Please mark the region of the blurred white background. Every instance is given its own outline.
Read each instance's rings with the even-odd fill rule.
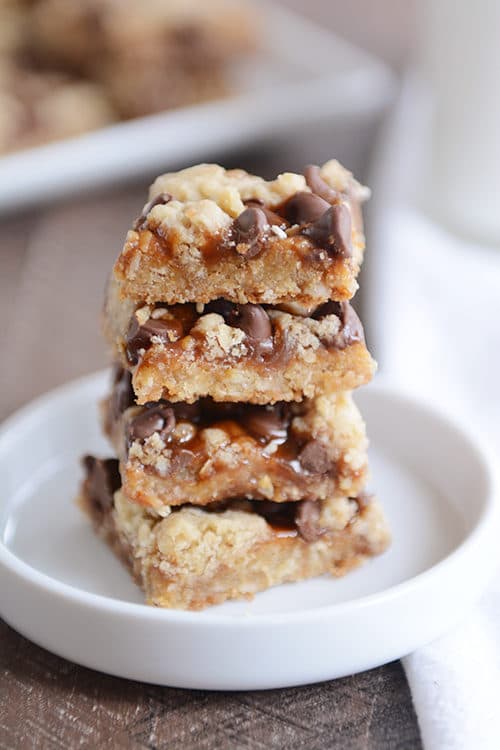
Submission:
[[[346,38],[378,56],[396,69],[400,70],[405,67],[417,44],[417,11],[424,4],[415,0],[350,0],[350,2],[337,2],[330,0],[308,0],[306,4],[301,0],[284,0],[283,4],[334,30]]]

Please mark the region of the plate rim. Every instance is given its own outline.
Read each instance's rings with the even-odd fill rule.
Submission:
[[[143,603],[130,602],[87,591],[56,579],[32,566],[13,553],[0,536],[0,565],[10,573],[48,593],[100,612],[117,614],[134,618],[145,617],[152,620],[207,627],[228,628],[236,626],[246,628],[266,627],[336,617],[375,606],[383,605],[422,586],[437,574],[444,574],[460,558],[474,550],[495,526],[495,519],[500,516],[500,507],[498,495],[499,481],[493,457],[481,437],[459,420],[429,401],[413,395],[389,382],[370,383],[370,391],[419,409],[432,419],[437,420],[460,435],[482,468],[485,482],[484,505],[477,519],[462,541],[445,557],[416,575],[382,590],[347,601],[282,613],[251,613],[239,616],[215,612],[211,609],[198,611],[155,608]],[[74,398],[79,391],[99,387],[109,375],[108,368],[72,380],[37,397],[15,412],[0,424],[0,464],[10,430],[18,429],[36,413],[40,415],[54,401]]]

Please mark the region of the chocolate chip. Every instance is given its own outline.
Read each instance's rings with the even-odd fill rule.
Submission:
[[[316,221],[330,208],[330,204],[322,198],[312,193],[304,192],[298,192],[285,203],[284,210],[289,221],[293,224],[299,224],[310,223]]]
[[[172,432],[175,426],[176,422],[173,409],[169,406],[161,404],[154,404],[151,406],[146,405],[146,408],[131,420],[128,426],[127,435],[130,442],[137,440],[143,441],[155,433],[159,433],[160,437],[164,439]]]
[[[314,542],[316,541],[327,531],[320,526],[320,505],[318,501],[309,501],[297,502],[297,510],[295,516],[295,523],[302,538],[307,542]]]
[[[145,228],[147,224],[147,217],[152,208],[158,205],[163,205],[168,203],[172,198],[171,194],[162,192],[146,204],[141,214],[135,221],[132,228],[136,231],[139,231]]]
[[[251,199],[245,201],[245,205],[251,207],[256,207],[261,209],[264,213],[266,217],[268,225],[274,225],[279,226],[284,229],[288,226],[289,222],[286,218],[273,211],[265,206],[263,202],[259,199]]]
[[[293,502],[284,502],[280,503],[266,500],[255,500],[250,502],[250,507],[247,509],[263,517],[272,528],[279,531],[284,530],[288,530],[292,531],[296,529],[296,525],[294,519],[297,503]]]
[[[326,346],[338,349],[342,349],[356,342],[364,342],[364,332],[362,324],[357,314],[348,301],[336,302],[330,301],[319,307],[314,313],[313,317],[318,320],[328,315],[336,315],[340,320],[340,326],[339,330],[335,335],[321,339]]]
[[[221,299],[214,300],[208,303],[204,306],[203,314],[211,313],[215,313],[221,315],[227,322],[237,306],[236,304],[224,299],[220,298]]]
[[[259,305],[247,304],[236,305],[228,318],[228,323],[233,326],[239,328],[245,332],[248,337],[257,341],[263,341],[272,337],[272,327],[270,319],[264,308]]]
[[[308,237],[317,245],[325,249],[331,254],[346,258],[351,257],[352,253],[351,232],[351,220],[349,208],[344,204],[340,203],[330,207],[319,219],[302,230],[302,234]]]
[[[235,243],[237,252],[247,258],[253,258],[262,251],[262,245],[260,241],[265,230],[269,225],[265,212],[259,207],[253,206],[245,209],[234,221],[230,233],[231,240]]]
[[[133,365],[138,363],[140,356],[140,350],[147,350],[152,344],[152,338],[156,337],[160,339],[162,343],[170,343],[171,339],[174,340],[182,336],[182,322],[175,320],[150,319],[140,326],[134,313],[130,322],[126,340],[126,353],[129,362]]]
[[[336,301],[330,300],[316,308],[312,314],[311,317],[316,320],[320,320],[324,317],[331,315],[335,315],[340,318],[342,318],[342,308],[341,303]]]
[[[284,441],[287,437],[287,431],[289,420],[287,412],[278,404],[271,407],[261,407],[257,406],[248,408],[241,418],[241,423],[245,429],[258,439],[267,442],[278,439]]]
[[[263,517],[271,527],[277,530],[297,530],[301,537],[308,542],[313,542],[328,531],[320,526],[320,503],[316,501],[285,502],[281,503],[265,500],[250,501],[250,511]],[[233,500],[230,508],[235,506]],[[227,509],[225,505],[221,510]]]
[[[357,341],[365,342],[364,331],[362,323],[354,309],[346,300],[340,303],[342,312],[341,316],[342,324],[342,328],[340,332],[344,345],[347,345]]]
[[[332,469],[332,462],[324,445],[317,440],[312,439],[304,446],[298,455],[298,460],[302,469],[311,474],[323,474]]]
[[[135,396],[132,385],[131,374],[119,366],[114,373],[114,381],[110,403],[112,418],[116,421],[125,410],[135,403]]]
[[[204,312],[216,313],[222,315],[227,325],[242,329],[249,338],[250,347],[255,354],[262,356],[269,354],[273,351],[273,328],[269,317],[263,306],[252,304],[236,304],[223,299],[219,299],[206,304]]]
[[[308,165],[304,171],[306,182],[312,192],[322,198],[330,204],[339,200],[339,193],[332,188],[325,182],[321,176],[319,167],[315,165]]]
[[[190,404],[183,402],[178,402],[170,404],[170,405],[173,410],[176,421],[186,421],[191,422],[194,424],[200,420],[201,406],[200,402],[197,402]]]
[[[98,459],[92,456],[84,456],[83,463],[87,477],[86,481],[88,494],[97,509],[103,512],[109,510],[113,505],[113,499],[114,493],[121,487],[121,480],[119,472],[119,462],[115,459],[108,459],[104,460]]]
[[[200,422],[207,424],[219,421],[238,419],[244,408],[243,404],[232,402],[215,402],[210,397],[206,397],[197,402],[200,406]]]
[[[228,325],[239,328],[245,332],[249,337],[255,340],[262,341],[272,337],[272,327],[270,319],[266,311],[262,306],[254,304],[236,304],[223,299],[219,299],[208,303],[205,307],[204,312],[216,313],[222,315]]]

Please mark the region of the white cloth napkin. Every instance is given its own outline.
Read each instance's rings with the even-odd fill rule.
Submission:
[[[408,80],[397,108],[386,128],[371,183],[375,191],[371,208],[373,227],[365,287],[365,323],[383,377],[453,413],[485,437],[500,458],[500,249],[483,247],[456,236],[424,216],[417,207],[414,188],[421,181],[425,156],[425,103],[416,81]],[[500,750],[500,574],[467,621],[454,631],[402,660],[407,674],[426,750]],[[493,570],[499,561],[492,560]]]

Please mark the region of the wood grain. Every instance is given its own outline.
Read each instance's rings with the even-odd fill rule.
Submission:
[[[237,693],[193,691],[152,686],[103,675],[72,664],[33,645],[0,621],[0,750],[12,750],[94,748],[121,748],[159,750],[258,750],[280,748],[291,750],[418,750],[421,746],[409,692],[402,668],[398,662],[356,676],[301,688]]]

